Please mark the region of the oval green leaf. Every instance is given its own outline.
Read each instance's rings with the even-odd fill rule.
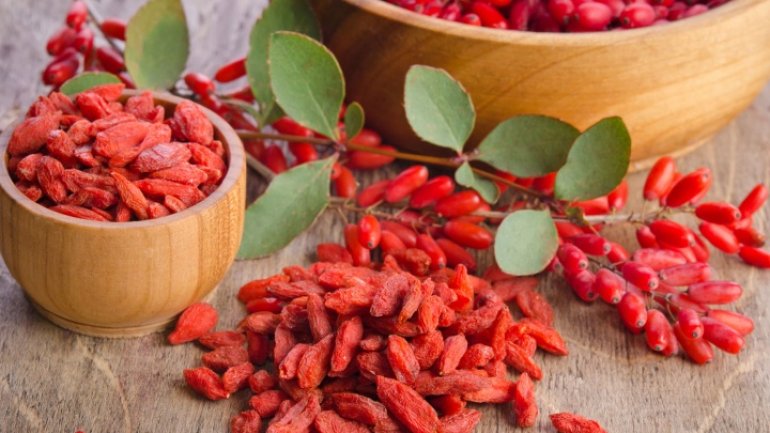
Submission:
[[[470,96],[458,81],[442,69],[419,65],[414,65],[409,70],[406,76],[404,101],[407,119],[414,132],[422,139],[435,145],[452,149],[458,153],[462,153],[463,148],[474,127],[475,121],[475,110]]]
[[[243,237],[238,255],[239,259],[249,259],[268,255],[282,248],[311,225],[327,206],[329,201],[329,183],[332,167],[336,159],[334,157],[299,165],[275,177],[262,195],[246,209]]]
[[[496,184],[493,182],[478,176],[473,172],[472,168],[468,162],[464,162],[455,172],[454,179],[459,184],[474,189],[486,202],[492,204],[496,202],[499,197],[499,190]]]
[[[107,84],[115,84],[121,82],[119,78],[112,74],[104,72],[85,72],[66,81],[60,88],[60,92],[69,96],[86,91],[96,86]]]
[[[345,112],[344,121],[346,137],[352,138],[359,134],[365,123],[365,116],[363,108],[359,103],[355,102],[349,104]]]
[[[271,86],[277,102],[286,114],[301,124],[330,138],[337,140],[340,136],[337,126],[339,114],[344,96],[344,79],[339,65],[333,54],[324,45],[309,37],[298,33],[281,31],[272,34],[268,55],[268,59]]]
[[[565,165],[557,173],[554,190],[556,198],[564,200],[586,200],[606,195],[618,186],[625,176],[630,162],[631,140],[629,133],[622,119],[618,117],[610,117],[602,120],[589,128],[577,138],[570,151]]]
[[[571,145],[579,135],[579,131],[571,125],[551,117],[535,115],[522,115],[505,120],[496,126],[483,140],[476,151],[477,155],[475,159],[483,161],[497,168],[521,177],[531,177],[542,176],[556,171],[565,164]]]
[[[127,69],[138,88],[159,89],[168,89],[174,86],[185,68],[189,52],[189,34],[185,14],[181,0],[149,0],[128,22],[126,31],[125,60]]]
[[[508,274],[520,276],[536,274],[545,269],[555,254],[558,246],[558,236],[554,222],[547,210],[519,210],[506,217],[498,228],[495,238],[494,248],[495,260],[499,267]]]
[[[292,31],[305,34],[316,39],[320,39],[320,28],[314,13],[307,0],[271,0],[251,29],[249,48],[246,61],[248,80],[254,96],[260,107],[260,126],[267,125],[275,121],[283,114],[277,105],[270,84],[268,61],[268,51],[271,35],[277,31]]]

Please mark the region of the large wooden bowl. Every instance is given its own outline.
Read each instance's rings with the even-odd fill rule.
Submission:
[[[359,101],[366,108],[367,120],[393,144],[412,149],[427,149],[412,133],[406,121],[403,106],[404,77],[411,64],[422,64],[443,68],[459,80],[470,93],[478,111],[477,126],[471,142],[477,142],[500,121],[516,114],[535,113],[556,116],[582,129],[609,115],[621,115],[629,127],[633,141],[632,159],[637,168],[662,155],[683,153],[703,142],[749,105],[770,77],[770,0],[734,0],[702,15],[669,24],[634,30],[577,34],[557,34],[499,30],[469,26],[416,14],[381,0],[313,0],[324,30],[325,41],[338,58],[346,76],[349,99]]]
[[[5,156],[0,163],[0,251],[11,274],[18,282],[33,305],[46,317],[62,327],[86,334],[113,337],[135,336],[161,329],[186,307],[210,294],[221,280],[233,261],[241,240],[245,199],[245,162],[242,144],[232,128],[213,112],[203,109],[214,125],[216,138],[222,141],[227,150],[228,172],[217,190],[204,200],[182,212],[155,220],[122,223],[89,221],[59,214],[31,201],[16,188],[9,176]],[[165,106],[169,114],[181,99],[168,95],[155,95],[156,102]],[[4,155],[14,124],[0,138],[0,152]]]

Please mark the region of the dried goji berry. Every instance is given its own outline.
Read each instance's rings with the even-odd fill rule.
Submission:
[[[230,433],[260,433],[261,429],[261,418],[258,412],[254,410],[249,410],[238,413],[239,414],[232,417],[230,423]]]
[[[183,375],[187,384],[196,392],[206,398],[213,400],[219,400],[229,398],[229,393],[223,387],[221,380],[215,372],[205,367],[201,367],[193,369],[185,369]]]
[[[549,416],[554,427],[559,433],[607,433],[597,422],[575,414],[564,412],[566,413],[557,413],[549,415]]]
[[[379,398],[389,411],[413,433],[434,433],[438,430],[440,423],[437,415],[434,409],[415,391],[410,387],[395,380],[381,376],[377,376],[376,380],[377,390],[377,394]]]

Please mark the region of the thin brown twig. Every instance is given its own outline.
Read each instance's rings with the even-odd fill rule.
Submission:
[[[89,18],[97,28],[109,45],[117,52],[123,57],[123,51],[121,47],[111,38],[103,31],[102,26],[103,19],[99,13],[92,6],[89,1],[85,1]]]
[[[452,168],[458,168],[462,163],[450,158],[438,157],[390,150],[373,147],[357,145],[352,143],[345,143],[344,146],[347,150],[359,151],[387,156],[398,159],[429,164]],[[304,142],[326,146],[339,146],[335,141],[323,138],[311,137],[305,137],[292,135],[267,133],[243,130],[237,130],[238,135],[244,139],[264,139],[281,140],[291,142]],[[537,191],[523,186],[495,174],[479,168],[472,167],[472,171],[476,174],[487,179],[504,184],[511,188],[534,197],[545,199],[548,197]]]

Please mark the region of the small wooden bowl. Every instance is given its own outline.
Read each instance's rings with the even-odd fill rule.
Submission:
[[[516,114],[535,113],[555,116],[584,129],[605,116],[620,115],[627,122],[633,141],[632,159],[636,169],[665,154],[680,154],[705,141],[749,105],[770,77],[770,0],[734,0],[702,15],[667,24],[642,29],[578,34],[539,33],[481,28],[423,16],[379,0],[314,0],[327,44],[337,56],[345,73],[349,99],[363,103],[369,123],[392,144],[415,150],[430,150],[410,130],[403,109],[404,76],[411,65],[420,64],[443,68],[460,81],[470,93],[477,109],[477,128],[470,141],[477,144],[498,122]]]
[[[6,149],[14,124],[0,136],[0,151],[4,156],[0,164],[0,251],[11,274],[18,282],[31,302],[41,314],[59,326],[84,334],[108,337],[136,336],[162,329],[189,305],[204,298],[213,291],[233,262],[241,240],[245,199],[245,161],[242,143],[234,131],[222,118],[204,108],[204,112],[214,125],[216,138],[222,141],[227,151],[228,171],[219,188],[204,200],[182,212],[155,220],[122,223],[89,221],[59,214],[31,201],[16,188],[8,174]],[[170,95],[156,94],[154,99],[170,113],[181,99]],[[126,92],[124,98],[136,93]]]

